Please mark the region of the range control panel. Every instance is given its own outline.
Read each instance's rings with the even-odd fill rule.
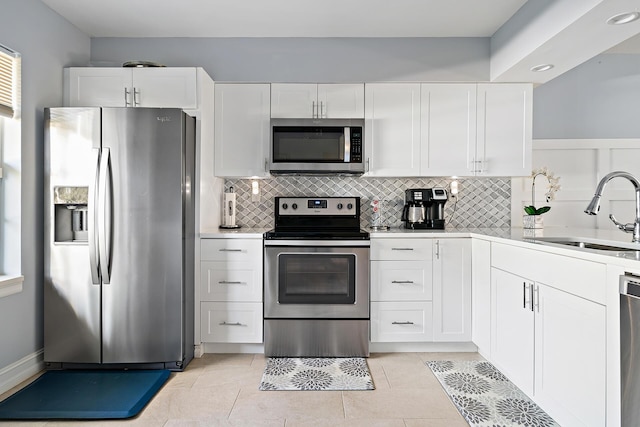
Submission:
[[[353,215],[357,213],[357,206],[359,202],[359,198],[355,197],[324,197],[320,198],[308,197],[281,197],[276,199],[276,214],[281,216],[286,215],[290,216],[297,215],[317,215],[319,216],[330,215],[334,216],[339,215]]]

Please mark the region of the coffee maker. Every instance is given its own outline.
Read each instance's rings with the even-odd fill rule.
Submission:
[[[404,223],[404,228],[411,229],[445,229],[444,210],[444,206],[448,199],[447,193],[444,188],[427,188],[425,189],[409,189],[405,191],[405,204],[403,210],[401,219]]]

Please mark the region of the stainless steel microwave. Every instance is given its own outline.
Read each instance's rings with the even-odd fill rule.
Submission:
[[[271,119],[270,172],[275,175],[282,174],[363,174],[365,170],[364,163],[364,145],[363,141],[364,119]]]

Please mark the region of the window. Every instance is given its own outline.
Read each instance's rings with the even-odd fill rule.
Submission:
[[[10,295],[21,291],[23,278],[21,273],[21,166],[20,80],[21,82],[20,56],[12,50],[0,45],[0,297]]]

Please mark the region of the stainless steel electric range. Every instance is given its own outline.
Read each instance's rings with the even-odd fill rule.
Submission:
[[[369,355],[369,322],[370,318],[369,261],[370,241],[368,232],[360,230],[360,197],[275,197],[275,228],[265,234],[264,247],[264,323],[265,355],[275,357],[293,356],[300,357],[345,357]]]

